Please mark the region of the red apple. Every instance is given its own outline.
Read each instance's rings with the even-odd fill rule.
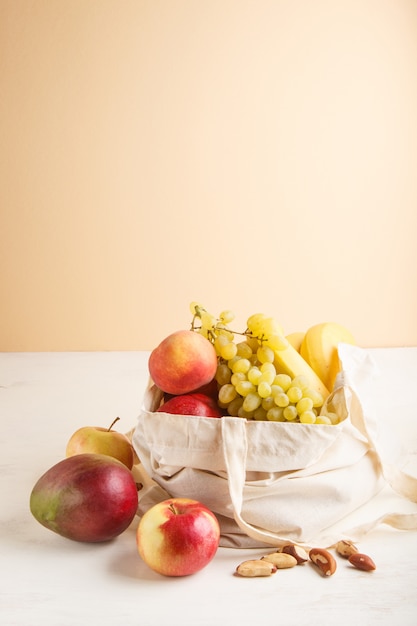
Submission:
[[[202,393],[190,393],[171,397],[158,408],[156,412],[164,412],[172,414],[190,415],[219,418],[223,415],[219,407],[214,399]]]
[[[116,418],[109,428],[94,426],[88,426],[82,427],[73,433],[68,442],[66,448],[66,456],[69,457],[76,454],[89,453],[105,454],[121,461],[128,469],[132,469],[134,461],[134,449],[128,437],[122,433],[112,430],[113,425],[120,418]]]
[[[195,393],[202,393],[215,399],[217,399],[219,386],[215,378],[213,378],[210,382],[202,386],[195,390]]]
[[[137,545],[139,554],[148,566],[155,571],[166,576],[184,576],[196,573],[204,567],[214,558],[219,544],[220,530],[218,521],[214,514],[203,504],[195,500],[184,498],[171,498],[153,506],[142,516],[137,529]]]
[[[175,395],[179,395],[191,392],[211,382],[215,376],[217,368],[217,357],[213,344],[197,332],[189,330],[181,330],[173,333],[167,337],[151,352],[148,363],[150,376],[156,385],[164,392]]]
[[[41,476],[34,486],[30,496],[30,510],[37,521],[48,529],[66,538],[82,542],[102,542],[110,540],[122,533],[132,522],[137,511],[138,503],[138,490],[131,471],[119,461],[107,455],[85,453],[66,458],[53,466]]]

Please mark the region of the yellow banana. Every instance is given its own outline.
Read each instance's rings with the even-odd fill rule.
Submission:
[[[327,387],[313,369],[294,347],[289,342],[286,348],[274,350],[274,362],[277,372],[287,374],[293,378],[296,376],[305,376],[309,382],[309,386],[319,392],[325,400],[329,394]]]
[[[337,348],[339,343],[346,343],[354,345],[356,343],[351,333],[348,329],[337,323],[331,322],[325,322],[313,326],[306,331],[300,350],[301,355],[311,367],[329,390],[333,390],[336,377],[340,369],[340,365]]]
[[[305,334],[304,332],[294,332],[287,335],[286,334],[286,338],[289,342],[297,351],[298,352],[300,352],[301,345],[304,338]]]

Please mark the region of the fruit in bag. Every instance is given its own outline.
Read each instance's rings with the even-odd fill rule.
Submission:
[[[315,325],[309,328],[305,334],[300,350],[300,354],[315,372],[329,391],[333,390],[336,377],[340,370],[340,363],[338,353],[338,347],[339,343],[356,344],[355,340],[350,331],[342,325],[332,322],[323,322]]]

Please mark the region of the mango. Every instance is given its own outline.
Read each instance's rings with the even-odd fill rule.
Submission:
[[[38,480],[34,486],[30,495],[30,510],[35,519],[46,528],[66,538],[82,542],[102,542],[110,540],[122,533],[134,519],[138,505],[138,490],[131,471],[121,462],[107,455],[92,453],[82,453],[64,459],[47,470]]]

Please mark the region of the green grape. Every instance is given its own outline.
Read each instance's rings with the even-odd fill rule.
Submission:
[[[275,404],[279,407],[284,408],[288,406],[290,402],[288,397],[287,394],[283,393],[279,393],[274,396],[274,400]]]
[[[285,421],[285,419],[283,415],[283,408],[276,406],[267,411],[267,413],[266,417],[268,421]]]
[[[271,391],[271,386],[267,381],[263,380],[259,381],[261,382],[258,382],[258,386],[257,391],[260,397],[264,399],[270,396],[271,396],[272,390]]]
[[[262,334],[267,338],[276,335],[283,335],[283,331],[281,326],[278,323],[273,317],[265,317],[260,323]]]
[[[292,385],[300,387],[300,389],[304,390],[309,388],[309,381],[307,377],[303,375],[298,375],[293,378]]]
[[[269,347],[265,345],[261,345],[258,349],[256,355],[259,362],[263,364],[266,363],[273,363],[274,361],[274,351]]]
[[[271,370],[267,370],[263,371],[261,365],[261,376],[258,384],[261,384],[261,382],[265,382],[269,385],[272,385],[275,378],[275,374]]]
[[[263,373],[268,372],[272,373],[274,375],[274,379],[276,375],[276,370],[274,364],[270,362],[265,362],[261,364],[260,368]]]
[[[227,405],[233,400],[237,397],[237,392],[235,387],[231,383],[226,383],[219,388],[218,395],[218,399],[222,404]]]
[[[249,359],[244,358],[240,358],[234,362],[232,368],[233,373],[244,373],[246,374],[249,370],[251,366],[251,361],[250,363]]]
[[[259,381],[262,376],[262,372],[260,370],[257,366],[251,366],[247,373],[247,379],[252,383],[255,385],[258,385]]]
[[[304,397],[297,402],[296,407],[299,414],[300,415],[303,413],[307,411],[311,411],[313,408],[313,401],[310,399],[312,398]]]
[[[227,345],[228,345],[229,341],[225,335],[217,335],[213,343],[214,346],[218,355],[220,355],[221,351],[221,348]]]
[[[221,346],[220,351],[220,356],[227,361],[229,361],[235,357],[237,356],[237,349],[236,345],[232,342],[229,342]]]
[[[240,359],[241,358],[237,355],[236,355],[230,359],[227,359],[227,364],[230,370],[232,370],[233,366],[234,363]]]
[[[237,417],[238,415],[239,410],[243,404],[243,398],[238,396],[236,398],[229,403],[227,407],[227,411],[230,416]]]
[[[246,342],[249,346],[254,354],[256,354],[257,350],[260,345],[260,344],[257,338],[256,337],[248,336],[246,338]]]
[[[303,397],[306,397],[311,399],[315,408],[320,407],[323,405],[324,399],[320,392],[319,393],[316,389],[308,388],[303,391]]]
[[[332,425],[332,422],[329,416],[325,415],[318,415],[315,422],[317,424],[328,425]]]
[[[220,313],[219,317],[220,321],[225,324],[229,324],[230,323],[235,319],[235,315],[233,311],[229,310],[224,310]]]
[[[267,411],[261,406],[260,406],[254,411],[254,415],[253,416],[255,420],[260,421],[264,421],[267,419],[266,414],[267,416]]]
[[[288,388],[286,392],[290,401],[290,402],[295,403],[299,401],[302,397],[303,393],[300,387],[292,385]]]
[[[243,405],[239,408],[238,413],[238,415],[237,416],[244,419],[248,419],[249,420],[253,418],[253,412],[249,412],[244,410]]]
[[[197,333],[202,335],[203,336],[207,339],[209,339],[209,330],[206,328],[202,327],[197,329],[196,330]]]
[[[246,341],[242,341],[237,344],[237,355],[241,357],[241,358],[245,358],[249,360],[253,357],[253,352],[251,347]]]
[[[293,405],[289,405],[283,409],[283,414],[284,418],[288,421],[293,421],[297,419],[298,415],[297,408]]]
[[[279,385],[283,390],[285,392],[288,390],[292,382],[292,380],[290,376],[286,374],[280,373],[278,374],[277,374],[274,380],[274,385]]]
[[[239,381],[236,385],[236,390],[240,396],[245,397],[250,393],[251,393],[256,391],[256,387],[251,383],[247,380],[243,380],[245,381]]]
[[[191,314],[194,316],[194,315],[198,315],[198,311],[199,309],[204,310],[204,308],[202,304],[198,302],[192,301],[189,306]]]
[[[230,381],[232,385],[236,386],[239,382],[243,381],[247,381],[247,378],[245,373],[241,372],[236,372],[231,375],[231,379]]]
[[[276,373],[275,366],[271,363],[262,363],[261,367],[259,369],[261,370],[262,374],[262,375],[259,380],[259,384],[262,382],[268,383],[268,385],[272,385],[275,379]]]
[[[244,411],[248,412],[252,412],[259,408],[260,405],[262,400],[260,396],[255,392],[249,392],[244,399],[244,401],[242,407]]]
[[[257,314],[252,314],[247,320],[247,327],[251,332],[254,336],[259,336],[261,333],[261,326],[264,320],[266,319],[266,315],[265,315],[261,313],[255,313]]]
[[[271,394],[274,398],[277,394],[280,394],[285,393],[284,389],[279,385],[277,385],[273,383],[271,386]]]
[[[314,424],[316,421],[316,414],[311,410],[306,410],[301,413],[299,417],[300,418],[300,422],[304,424]]]
[[[216,374],[215,376],[216,380],[219,385],[223,385],[227,383],[230,383],[231,377],[231,371],[226,363],[222,362],[219,362],[217,368]]]
[[[216,323],[216,318],[211,314],[204,310],[202,310],[200,316],[202,327],[208,330],[212,330],[215,327]]]
[[[269,411],[271,408],[275,408],[276,406],[274,400],[275,399],[271,396],[270,396],[263,398],[261,406],[263,407],[265,411]]]

